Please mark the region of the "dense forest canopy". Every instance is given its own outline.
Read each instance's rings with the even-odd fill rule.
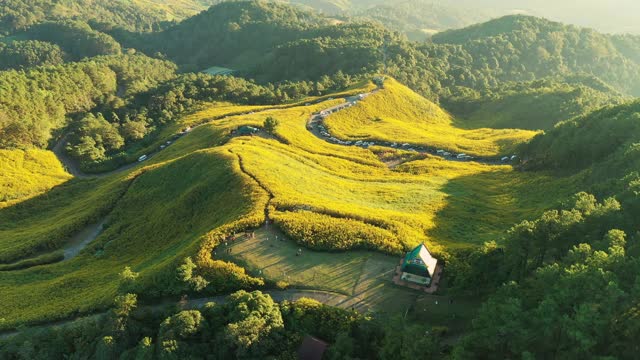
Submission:
[[[3,0],[0,4],[0,33],[10,33],[23,30],[33,25],[44,21],[71,18],[77,18],[87,21],[92,20],[102,23],[120,26],[133,30],[148,31],[160,28],[163,23],[172,19],[164,10],[151,6],[145,7],[141,5],[148,2],[115,1],[79,0],[70,1],[54,0]]]
[[[615,38],[587,29],[582,29],[533,17],[517,16],[510,16],[459,30],[452,30],[437,34],[432,38],[436,44],[452,44],[461,45],[465,50],[474,55],[474,67],[487,66],[493,76],[501,80],[528,80],[542,76],[572,73],[587,73],[598,77],[626,93],[637,95],[640,91],[637,84],[640,77],[640,66],[635,60],[638,56],[633,47],[627,45],[622,52],[617,48]]]
[[[528,166],[561,169],[581,169],[596,164],[601,164],[593,171],[605,173],[614,169],[635,169],[638,164],[637,158],[638,144],[640,140],[640,104],[637,100],[630,103],[613,107],[609,106],[574,119],[563,122],[550,131],[535,138],[529,143],[523,145],[522,150],[523,155],[528,161]],[[613,162],[614,166],[609,165],[605,166],[606,162]]]
[[[64,128],[68,123],[70,114],[86,112],[103,103],[117,103],[118,99],[149,88],[174,76],[175,66],[165,61],[152,59],[141,55],[95,57],[81,62],[47,67],[34,68],[24,71],[0,71],[0,144],[2,148],[46,147],[54,130]]]

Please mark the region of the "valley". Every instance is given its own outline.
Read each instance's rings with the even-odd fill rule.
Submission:
[[[76,292],[87,306],[85,294],[93,293],[96,308],[108,301],[116,287],[118,274],[127,265],[152,278],[162,273],[163,258],[198,246],[197,238],[210,230],[207,218],[200,226],[191,221],[178,226],[192,228],[191,240],[179,246],[164,235],[166,245],[158,246],[157,239],[149,238],[159,251],[139,253],[133,249],[143,244],[127,241],[170,213],[166,201],[173,193],[186,191],[169,179],[186,175],[173,169],[199,171],[200,167],[222,162],[226,169],[237,169],[226,175],[206,178],[193,174],[203,184],[198,186],[189,185],[187,194],[201,194],[201,186],[213,180],[220,194],[198,195],[199,206],[216,208],[217,203],[205,203],[209,197],[244,195],[249,202],[240,209],[257,213],[266,200],[265,188],[273,198],[268,205],[270,216],[288,237],[307,247],[318,249],[339,249],[364,248],[377,250],[398,256],[404,248],[426,241],[434,251],[478,245],[495,238],[521,216],[534,215],[552,204],[554,196],[518,199],[520,186],[558,187],[559,197],[571,194],[573,179],[562,180],[543,175],[519,174],[511,166],[451,161],[429,154],[418,154],[419,158],[389,170],[377,157],[374,150],[328,143],[306,130],[306,121],[310,116],[342,100],[337,98],[313,104],[277,109],[269,109],[235,115],[244,109],[227,108],[215,119],[195,127],[168,147],[143,162],[125,166],[104,176],[72,180],[76,187],[84,187],[85,180],[92,183],[91,189],[125,189],[120,200],[112,200],[112,209],[95,205],[107,203],[93,200],[69,223],[76,227],[107,212],[104,230],[75,258],[55,265],[43,275],[38,266],[29,269],[4,272],[4,294],[14,294],[16,301],[10,312],[0,314],[7,325],[19,319],[34,319],[43,315],[19,310],[27,295],[30,309],[47,296],[54,288],[44,284],[37,292],[32,281],[57,276],[70,284],[65,286],[67,295]],[[273,137],[229,135],[241,126],[261,127],[266,115],[279,119],[280,123]],[[31,237],[33,245],[15,247],[25,254],[45,245],[51,253],[65,247],[64,235],[58,235],[57,243],[51,244],[44,234]],[[51,208],[38,214],[42,222],[72,209],[78,196],[69,190],[60,189],[62,197],[71,196],[69,205]],[[111,271],[102,271],[103,281],[96,283],[100,290],[70,285],[84,283],[96,265]],[[133,199],[145,197],[143,217],[124,218]],[[186,117],[182,127],[199,123],[213,112],[215,107]],[[360,227],[365,235],[358,240],[346,238],[344,244],[333,240],[341,232],[349,233]],[[362,100],[354,108],[377,107],[374,95]],[[378,93],[407,92],[390,80],[390,85]],[[21,279],[29,279],[29,296],[18,289]],[[37,198],[25,201],[47,206],[47,199]],[[235,185],[229,184],[230,176],[247,179]],[[131,189],[144,189],[147,183],[161,185],[138,193]],[[71,307],[69,312],[58,313],[58,317],[83,310]],[[464,193],[455,190],[458,182],[466,184]],[[155,207],[159,218],[152,220],[149,210]],[[319,284],[316,290],[340,290]],[[188,202],[197,199],[183,193],[180,197]],[[513,193],[498,190],[507,183]],[[367,87],[357,87],[351,93],[365,92]],[[181,220],[174,213],[168,225]],[[401,155],[410,151],[388,148]],[[320,230],[323,224],[331,224],[330,229]],[[466,195],[467,190],[475,186],[477,190]],[[233,193],[230,186],[241,186]],[[11,211],[5,211],[4,216],[12,216]],[[28,217],[21,224],[32,222]],[[310,231],[314,236],[301,235]],[[535,187],[529,193],[535,197]]]
[[[0,6],[0,359],[309,359],[312,353],[324,359],[452,359],[581,358],[632,359],[637,354],[640,239],[640,101],[640,38],[633,35],[613,35],[522,14],[499,17],[506,5],[481,11],[461,0],[436,4],[420,1],[280,1],[148,0],[101,2],[92,0],[40,1],[9,0]]]

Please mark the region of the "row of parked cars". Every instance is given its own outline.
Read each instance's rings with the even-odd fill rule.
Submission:
[[[357,146],[368,147],[376,145],[376,143],[374,142],[369,142],[358,140],[353,144]]]
[[[179,133],[173,136],[173,140],[175,140],[180,137],[185,135],[191,131],[193,129],[190,127],[188,127],[184,129]],[[160,145],[159,149],[156,151],[161,151],[172,144],[174,142],[171,140],[167,140],[164,144]],[[138,162],[142,162],[148,159],[150,155],[144,154],[138,158]]]
[[[453,154],[442,149],[440,149],[436,151],[437,154],[446,157],[452,157],[452,156],[459,160],[471,160],[474,158],[464,153],[457,154]]]

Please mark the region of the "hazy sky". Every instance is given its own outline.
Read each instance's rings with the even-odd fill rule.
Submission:
[[[596,28],[603,32],[629,32],[640,34],[640,0],[434,0],[434,3],[438,3],[461,6],[472,8],[491,8],[505,11],[524,10],[528,13],[567,23]]]

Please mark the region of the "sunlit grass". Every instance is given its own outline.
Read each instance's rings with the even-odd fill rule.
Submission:
[[[147,297],[164,296],[175,281],[175,268],[186,257],[198,252],[208,231],[249,218],[261,222],[268,193],[272,194],[271,214],[293,240],[311,246],[311,240],[323,243],[315,247],[328,250],[358,248],[376,249],[393,255],[350,250],[342,253],[315,252],[309,270],[302,259],[288,256],[299,246],[292,242],[284,247],[272,249],[270,244],[262,243],[234,259],[254,270],[263,269],[268,280],[283,280],[278,274],[284,268],[294,269],[295,277],[289,279],[292,285],[313,287],[346,293],[360,291],[372,301],[384,303],[398,294],[392,284],[380,278],[402,251],[425,241],[436,254],[454,247],[476,246],[487,240],[499,240],[510,226],[525,218],[533,218],[575,190],[577,178],[561,179],[545,174],[515,171],[512,167],[447,161],[430,155],[389,169],[372,150],[331,144],[312,135],[305,127],[311,114],[342,101],[328,99],[314,105],[281,106],[264,112],[265,108],[218,103],[187,116],[165,130],[168,137],[189,124],[209,123],[198,127],[134,169],[99,179],[74,179],[49,191],[39,190],[27,201],[0,210],[0,259],[6,262],[24,259],[27,255],[58,251],[73,232],[98,218],[108,218],[106,229],[88,248],[70,261],[1,273],[0,292],[3,296],[0,317],[7,319],[3,327],[64,317],[109,305],[118,286],[118,274],[126,265],[141,273],[139,280]],[[390,80],[386,89],[357,105],[366,113],[396,118],[377,130],[392,141],[439,142],[449,150],[469,146],[483,154],[494,154],[528,137],[533,133],[516,131],[477,133],[454,128],[445,112]],[[274,136],[231,137],[231,132],[244,124],[261,127],[267,115],[280,120]],[[375,99],[378,95],[398,100],[409,96],[415,104],[414,114]],[[338,263],[345,263],[344,272],[334,280],[330,275]],[[371,83],[344,93],[351,94],[372,90]],[[427,110],[436,117],[431,121],[417,120]],[[418,132],[403,118],[417,122]],[[368,260],[373,258],[388,259],[382,262]],[[365,279],[356,284],[352,278]]]
[[[72,176],[66,172],[61,164],[52,152],[49,151],[35,150],[0,150],[0,208],[22,201],[42,193],[72,178]]]
[[[0,291],[2,298],[0,317],[6,320],[0,327],[14,326],[21,323],[63,318],[92,309],[110,306],[119,283],[119,274],[126,265],[142,275],[137,280],[141,289],[148,288],[146,295],[162,296],[175,282],[175,269],[184,257],[194,254],[198,249],[202,236],[212,229],[240,218],[254,211],[252,188],[234,169],[234,157],[221,150],[208,150],[193,153],[175,161],[154,166],[144,171],[133,180],[125,174],[103,180],[104,184],[88,182],[92,188],[107,192],[112,181],[118,187],[128,181],[133,181],[124,195],[108,215],[104,232],[76,257],[68,261],[23,270],[3,272],[0,278]],[[33,206],[41,206],[36,202],[43,202],[42,208],[37,213],[25,215],[20,223],[0,221],[5,228],[0,234],[0,244],[12,244],[15,236],[21,232],[37,232],[41,222],[55,229],[59,211],[54,207],[46,207],[46,199],[35,197]],[[75,211],[91,213],[99,204],[83,209],[79,206],[83,194],[68,203],[70,208],[78,206]],[[79,180],[81,189],[88,180]],[[9,209],[0,211],[0,218]],[[69,196],[73,194],[70,189],[65,193]]]
[[[384,141],[427,146],[445,149],[453,152],[464,153],[476,156],[492,156],[512,152],[515,145],[533,137],[537,132],[522,130],[501,130],[485,128],[481,129],[467,130],[455,127],[452,117],[442,109],[392,79],[385,81],[385,89],[366,98],[355,106],[328,116],[325,122],[331,133],[342,139]]]

